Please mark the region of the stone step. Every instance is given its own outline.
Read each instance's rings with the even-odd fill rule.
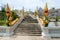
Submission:
[[[41,34],[30,34],[20,33],[22,34],[18,33],[13,34],[19,36],[19,35],[22,36],[41,36]]]
[[[18,36],[20,34],[23,35],[41,35],[41,30],[38,25],[38,23],[22,23],[16,28],[15,32]]]
[[[37,19],[33,19],[32,17],[28,16],[26,16],[20,25],[19,24],[15,31],[15,34],[18,35],[41,35],[41,30],[39,25],[38,24]]]

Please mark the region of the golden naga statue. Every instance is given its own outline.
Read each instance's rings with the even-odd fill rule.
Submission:
[[[48,26],[49,21],[47,15],[48,17],[48,9],[47,2],[44,8],[43,14],[43,18],[40,18],[40,20],[43,26],[46,27]]]
[[[36,10],[34,13],[34,16],[37,16],[38,15]]]
[[[45,27],[45,24],[43,19],[41,18],[39,18],[40,21],[43,26]]]
[[[43,14],[43,18],[45,25],[45,27],[48,26],[49,21],[47,15],[48,17],[48,9],[47,2],[44,8]]]
[[[21,16],[22,15],[24,18],[24,6],[21,11],[20,9]]]
[[[45,18],[44,16],[43,18],[39,18],[39,19],[41,23],[44,27],[47,27],[49,22],[48,20],[44,20]]]
[[[7,3],[6,8],[6,14],[7,18],[6,22],[8,26],[13,26],[11,25],[15,24],[18,19],[18,17],[16,20],[12,21],[12,12],[11,12],[9,7]]]

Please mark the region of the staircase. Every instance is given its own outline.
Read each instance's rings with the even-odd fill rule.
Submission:
[[[37,19],[33,19],[32,17],[28,16],[26,16],[23,21],[23,23],[38,23]]]
[[[35,36],[40,36],[41,34],[41,30],[39,26],[37,21],[36,20],[31,18],[32,17],[27,16],[29,17],[26,16],[21,24],[19,24],[15,31],[15,35],[23,35],[28,36],[26,35]]]

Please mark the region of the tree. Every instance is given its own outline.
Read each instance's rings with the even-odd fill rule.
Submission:
[[[5,13],[5,7],[1,7],[0,16],[0,20],[4,20],[6,17],[6,13],[5,15],[6,11]]]

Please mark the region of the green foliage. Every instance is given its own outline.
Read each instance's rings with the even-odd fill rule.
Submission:
[[[5,8],[3,7],[1,7],[1,12],[5,12]]]
[[[6,16],[5,12],[0,12],[0,20],[4,20],[6,17]]]
[[[5,20],[6,16],[5,8],[3,7],[1,7],[0,14],[0,20]]]
[[[18,16],[13,10],[12,12],[12,16],[14,21],[16,18],[18,18]]]
[[[7,26],[7,25],[4,20],[0,20],[0,26]]]

